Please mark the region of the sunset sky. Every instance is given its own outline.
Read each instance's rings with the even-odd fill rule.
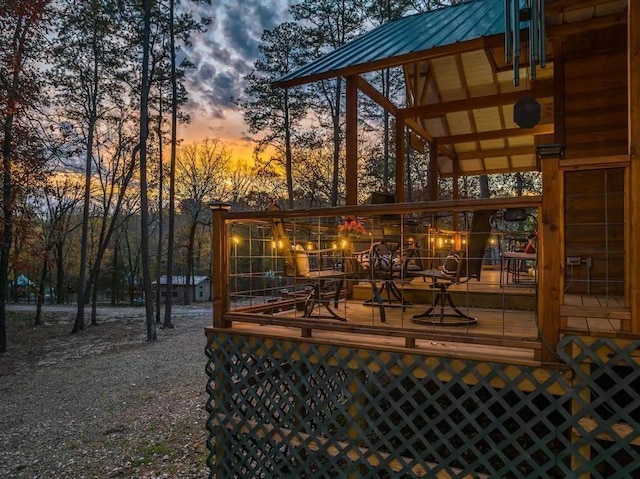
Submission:
[[[253,146],[241,113],[232,102],[233,98],[241,97],[244,88],[243,77],[252,71],[258,55],[258,47],[263,29],[270,29],[288,18],[287,9],[292,0],[220,0],[209,6],[190,7],[199,9],[201,13],[213,18],[207,32],[196,36],[191,47],[183,52],[196,67],[188,73],[186,84],[190,98],[190,102],[187,108],[192,118],[191,124],[179,126],[179,136],[188,142],[210,138],[220,138],[236,158],[246,157],[250,159]]]

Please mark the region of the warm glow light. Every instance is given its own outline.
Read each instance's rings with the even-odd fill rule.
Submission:
[[[232,242],[236,245],[240,244],[240,237],[236,235],[233,235],[231,238]]]

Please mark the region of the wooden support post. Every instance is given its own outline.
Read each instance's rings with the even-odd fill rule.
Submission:
[[[429,144],[429,173],[428,180],[430,196],[429,197],[429,201],[437,201],[439,197],[438,182],[438,157],[437,142],[435,141]]]
[[[358,205],[358,104],[357,76],[348,76],[346,79],[346,118],[345,137],[346,159],[346,169],[345,178],[346,190],[345,197],[346,205]]]
[[[456,200],[460,198],[459,191],[459,166],[458,162],[454,161],[453,164],[452,191],[453,195],[453,199]],[[456,211],[453,216],[452,227],[454,231],[459,231],[460,229],[459,221],[460,213]],[[462,249],[461,239],[458,233],[455,240],[455,249]]]
[[[396,139],[395,143],[396,149],[396,159],[395,201],[400,203],[406,201],[405,192],[405,126],[402,118],[396,118]]]
[[[562,274],[560,246],[563,240],[562,224],[562,218],[564,190],[563,179],[559,164],[560,158],[549,158],[541,160],[543,200],[541,210],[541,219],[538,233],[539,237],[538,264],[540,277],[538,303],[540,333],[542,337],[541,362],[557,362],[556,350],[559,338],[560,320],[560,306],[562,299]]]
[[[640,150],[640,9],[640,5],[636,2],[629,1],[627,6],[628,16],[627,24],[628,40],[628,135],[630,162],[628,181],[627,201],[629,223],[627,227],[629,231],[626,251],[628,255],[628,298],[631,314],[631,332],[640,333]]]
[[[228,261],[229,257],[228,232],[225,218],[231,207],[230,205],[222,203],[212,203],[210,207],[212,214],[212,287],[213,327],[220,328],[226,328],[231,327],[231,323],[223,320],[223,314],[228,311],[229,305],[229,301],[227,293],[228,289],[229,265]]]

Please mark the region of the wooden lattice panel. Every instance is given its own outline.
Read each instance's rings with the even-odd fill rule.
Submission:
[[[637,439],[640,404],[636,399],[640,372],[636,356],[639,343],[616,344],[615,340],[587,343],[580,338],[565,338],[561,353],[568,369],[547,369],[418,355],[237,335],[213,334],[207,349],[209,458],[211,478],[335,477],[382,478],[411,477],[564,477],[638,477],[640,459]]]

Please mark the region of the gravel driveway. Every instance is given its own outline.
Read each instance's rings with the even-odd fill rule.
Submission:
[[[205,306],[173,308],[175,329],[158,330],[158,342],[147,344],[143,308],[100,308],[97,326],[88,326],[78,335],[69,335],[74,312],[73,308],[50,307],[46,309],[46,325],[35,328],[24,324],[8,330],[10,351],[0,358],[0,478],[207,478],[205,438],[206,364],[204,327],[211,323],[211,304]],[[21,338],[17,344],[11,343],[11,338]],[[28,308],[20,314],[31,315]]]

